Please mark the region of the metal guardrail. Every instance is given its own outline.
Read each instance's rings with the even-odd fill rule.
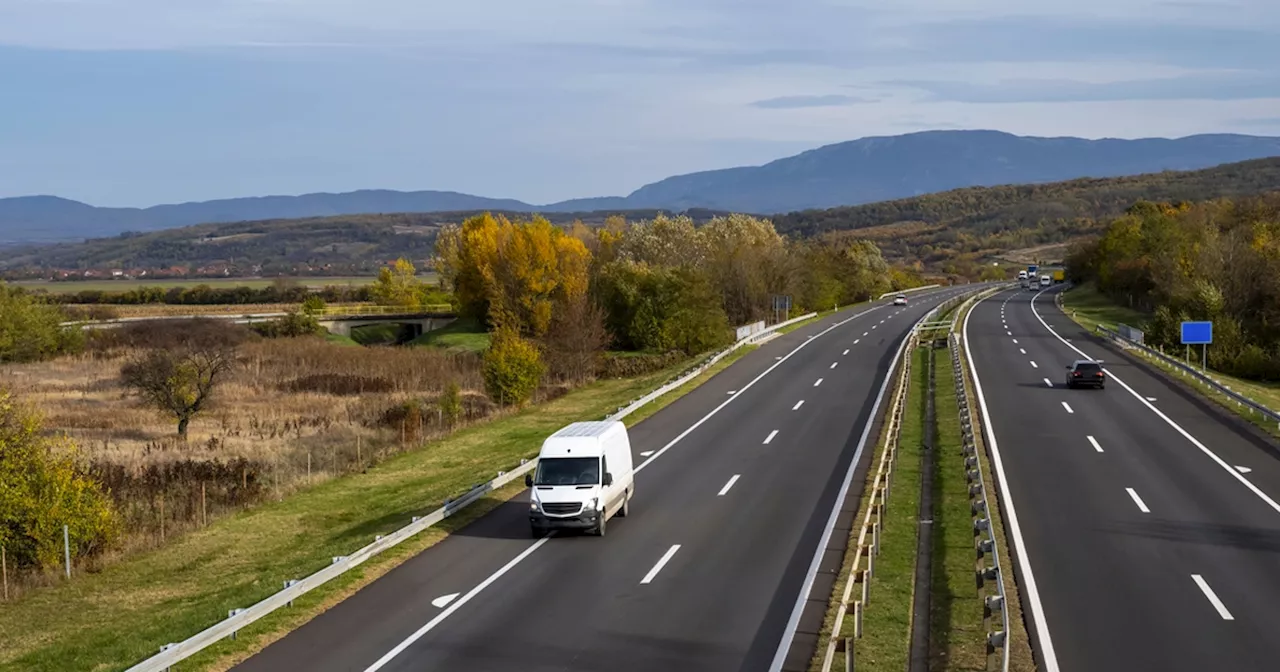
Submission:
[[[378,535],[373,542],[348,556],[333,557],[331,564],[302,579],[286,581],[281,590],[247,608],[231,610],[226,618],[183,641],[162,646],[159,653],[129,668],[126,672],[161,672],[225,638],[235,636],[238,631],[282,607],[291,605],[295,599],[453,515],[488,494],[521,477],[536,467],[537,459],[522,459],[518,467],[508,473],[500,471],[494,479],[477,485],[460,497],[445,501],[444,505],[424,517],[413,517],[410,524],[386,535]],[[610,415],[609,419],[621,419],[662,395],[685,384],[736,349],[770,335],[785,326],[815,317],[818,313],[811,313],[775,325],[734,343],[691,370]]]
[[[870,596],[870,580],[874,575],[874,558],[880,553],[882,518],[883,511],[889,500],[905,401],[909,386],[911,353],[920,341],[920,335],[936,324],[954,325],[955,321],[933,321],[937,316],[982,294],[999,291],[998,287],[950,298],[932,309],[915,324],[903,343],[901,355],[902,366],[890,410],[885,443],[871,487],[871,494],[857,541],[854,563],[846,580],[830,633],[825,635],[826,641],[821,667],[822,672],[830,672],[840,650],[845,652],[846,672],[853,672],[851,667],[854,657],[852,641],[840,639],[844,621],[852,607],[854,615],[854,639],[861,638],[863,614]],[[860,586],[857,600],[853,599],[855,586]],[[860,567],[866,557],[866,569]]]
[[[1280,412],[1265,406],[1235,391],[1201,371],[1185,363],[1135,341],[1101,325],[1097,325],[1096,331],[1126,350],[1135,350],[1151,358],[1156,359],[1174,368],[1182,375],[1190,378],[1245,407],[1276,423],[1280,429]]]
[[[962,453],[969,489],[975,549],[980,568],[975,571],[975,578],[983,606],[987,669],[991,671],[997,650],[999,654],[998,670],[1008,672],[1010,661],[1010,649],[1008,645],[1009,619],[1004,581],[1005,571],[1000,562],[999,543],[993,530],[990,517],[991,506],[987,485],[990,480],[984,472],[981,460],[977,454],[977,442],[967,383],[968,378],[967,353],[963,353],[963,342],[953,326],[950,335],[955,392],[960,414],[963,443]],[[1004,289],[998,287],[970,297],[956,312],[956,319],[976,301]],[[991,619],[995,612],[1000,612],[999,630],[991,630]],[[994,595],[986,592],[987,582],[995,583]],[[989,556],[992,564],[988,567],[983,559]]]
[[[891,295],[904,294],[921,291],[927,289],[939,287],[941,285],[935,284],[921,286],[902,290],[898,290],[887,292],[879,296],[876,300],[882,300]]]

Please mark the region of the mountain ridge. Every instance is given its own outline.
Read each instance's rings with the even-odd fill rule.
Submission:
[[[440,190],[400,191],[381,189],[245,197],[128,208],[99,207],[52,195],[0,198],[0,243],[65,242],[210,223],[350,215],[491,210],[540,213],[652,209],[681,211],[696,208],[770,214],[858,205],[970,187],[1044,183],[1081,178],[1103,178],[1159,172],[1196,170],[1239,161],[1280,156],[1280,137],[1227,134],[1200,134],[1180,138],[1100,139],[1024,136],[990,130],[926,131],[894,136],[873,136],[821,146],[756,166],[743,166],[674,175],[642,186],[627,195],[579,198],[542,205]]]

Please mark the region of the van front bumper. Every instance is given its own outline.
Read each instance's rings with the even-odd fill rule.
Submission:
[[[580,514],[569,516],[548,516],[540,511],[530,510],[530,522],[532,526],[540,528],[557,529],[592,529],[597,525],[601,512],[593,509],[584,509]]]

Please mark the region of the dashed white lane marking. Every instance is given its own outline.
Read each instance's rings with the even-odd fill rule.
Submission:
[[[1067,413],[1074,414],[1074,412],[1071,407],[1066,403],[1068,402],[1063,401],[1062,404]]]
[[[814,386],[815,387],[816,387],[820,386],[824,379],[820,378],[815,381]]]
[[[793,411],[797,410],[804,404],[804,400],[800,400],[793,408]]]
[[[432,600],[431,605],[437,608],[443,608],[446,606],[460,595],[460,593],[453,593],[451,594],[445,595]]]
[[[877,325],[873,325],[872,328],[873,330],[877,328],[879,326]]]
[[[860,343],[860,339],[858,339],[854,341],[854,345],[858,345],[856,344]]]
[[[1104,452],[1103,449],[1098,442],[1093,436],[1088,436],[1086,437],[1090,444],[1094,447],[1096,451],[1100,453]]]
[[[778,430],[773,430],[766,438],[763,442],[763,444],[767,445],[771,443],[771,442],[777,435],[779,433]]]
[[[734,474],[719,492],[717,496],[724,496],[732,487],[736,483],[740,477],[740,475]]]
[[[1027,354],[1025,350],[1026,349],[1019,348],[1020,352],[1020,354],[1026,355]]]
[[[838,363],[839,362],[833,362],[830,367],[830,369],[834,369],[837,367]]]
[[[1052,388],[1053,387],[1053,383],[1047,378],[1043,379],[1047,386]]]
[[[847,349],[843,351],[842,356],[847,356],[847,355],[850,351],[851,350]],[[856,340],[855,343],[856,345]]]
[[[645,451],[640,453],[640,456],[646,458],[652,455],[655,451]]]
[[[1012,339],[1012,340],[1014,344],[1018,344],[1018,340],[1015,338],[1016,339]]]
[[[1126,488],[1127,493],[1128,493],[1141,512],[1146,513],[1150,513],[1149,509],[1133,488]]]
[[[1236,464],[1235,469],[1237,470],[1242,474],[1246,474],[1251,472],[1252,470],[1251,468],[1237,465]]]
[[[862,337],[864,337],[868,336],[869,332],[864,332],[862,335]]]
[[[640,584],[647,584],[651,583],[661,570],[666,565],[679,549],[680,545],[677,544],[670,547],[667,551],[657,563],[641,581]]]
[[[1034,361],[1030,361],[1031,366],[1034,368],[1038,368],[1038,364]]]
[[[1230,621],[1235,619],[1232,615],[1203,578],[1200,574],[1192,574],[1192,578],[1202,592],[1214,607],[1222,619]]]

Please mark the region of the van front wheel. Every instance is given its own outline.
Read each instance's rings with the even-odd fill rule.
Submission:
[[[606,533],[606,512],[601,509],[599,516],[600,516],[595,530],[596,536],[603,537]]]

